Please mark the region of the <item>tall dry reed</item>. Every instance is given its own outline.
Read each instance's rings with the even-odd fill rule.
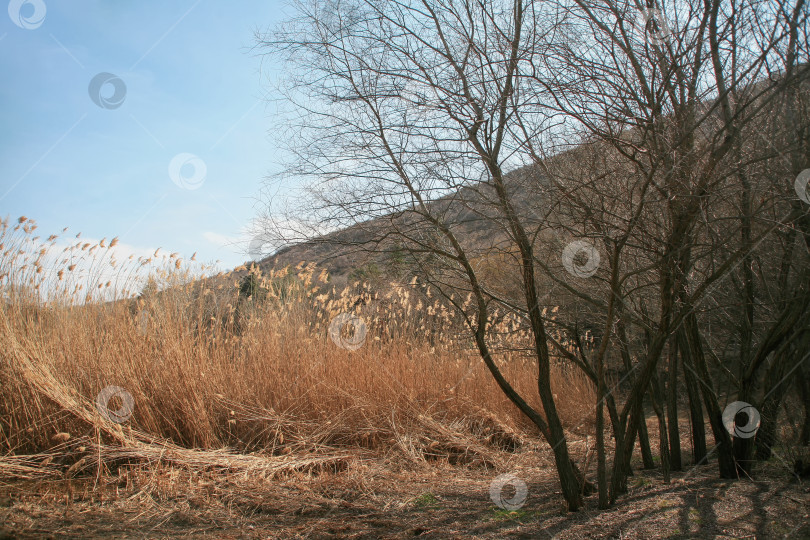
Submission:
[[[457,317],[415,280],[376,292],[362,284],[339,291],[330,291],[327,273],[310,265],[257,275],[263,294],[248,298],[238,292],[240,272],[196,279],[174,254],[164,259],[131,261],[131,266],[100,269],[94,260],[83,260],[92,271],[81,280],[68,277],[76,270],[75,253],[52,260],[58,238],[34,241],[35,223],[22,217],[15,226],[6,219],[0,226],[0,290],[4,299],[0,315],[0,446],[6,454],[30,454],[50,449],[58,432],[85,439],[101,436],[98,425],[107,421],[96,404],[100,391],[112,386],[126,390],[133,398],[131,415],[114,430],[129,430],[186,448],[221,449],[282,455],[328,448],[361,448],[371,452],[396,453],[415,460],[470,455],[469,449],[488,443],[509,446],[535,431],[503,395],[470,344]],[[582,376],[555,368],[552,382],[566,424],[590,426],[594,390]],[[536,363],[519,351],[506,351],[498,356],[504,373],[525,396],[536,396]],[[330,323],[344,312],[363,319],[368,333],[355,351],[339,346],[342,341],[330,338]],[[110,244],[87,246],[79,242],[68,247],[87,257],[109,258]],[[520,325],[507,317],[498,321],[504,336],[520,340]],[[108,410],[121,410],[125,403],[118,395],[108,402]],[[152,270],[147,281],[132,268]],[[342,334],[351,341],[353,326],[347,325]],[[139,297],[126,289],[140,286],[144,291]],[[529,400],[539,409],[539,399]]]

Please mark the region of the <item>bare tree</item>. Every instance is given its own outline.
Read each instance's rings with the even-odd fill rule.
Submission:
[[[704,407],[714,436],[721,477],[738,476],[732,439],[723,422],[711,341],[700,330],[718,286],[740,275],[740,294],[727,297],[743,310],[741,396],[773,354],[784,356],[801,333],[787,327],[804,324],[806,314],[797,301],[783,307],[781,325],[761,333],[753,331],[754,257],[760,245],[795,227],[807,238],[807,208],[785,201],[789,186],[782,181],[764,203],[754,199],[775,182],[756,168],[770,156],[754,150],[749,136],[776,103],[783,103],[789,126],[775,128],[807,141],[807,124],[795,110],[804,98],[790,91],[806,79],[806,4],[799,0],[789,9],[762,1],[682,0],[662,9],[635,1],[579,0],[548,2],[477,0],[312,0],[296,4],[299,16],[259,42],[292,65],[283,87],[294,110],[287,139],[296,159],[285,173],[308,181],[301,199],[268,212],[275,236],[283,242],[327,242],[373,256],[397,250],[407,252],[409,263],[462,315],[479,354],[504,394],[535,424],[553,450],[561,489],[571,511],[581,506],[585,479],[573,463],[549,379],[554,356],[580,367],[597,387],[597,470],[600,508],[624,491],[637,435],[647,464],[651,462],[643,403],[650,394],[658,421],[665,475],[681,466],[678,415],[679,369],[688,392],[696,460],[709,459],[704,440]],[[492,321],[499,309],[518,315],[532,338],[525,348],[537,365],[537,408],[502,375]],[[608,385],[607,370],[618,362],[633,383],[622,405]],[[792,247],[781,248],[789,283],[806,282],[793,257]],[[616,443],[609,479],[604,435],[606,407]],[[480,262],[495,257],[504,262],[499,283],[488,278]],[[567,308],[555,322],[542,315],[551,293]],[[792,152],[792,171],[807,165],[807,153]],[[787,369],[782,359],[768,372],[775,382]],[[577,250],[590,254],[586,272],[574,260]],[[595,347],[583,346],[583,331],[596,333]],[[762,267],[761,280],[770,280],[777,266]],[[746,442],[737,443],[737,459],[750,453]],[[667,377],[659,364],[669,355]]]
[[[359,0],[346,2],[315,2],[298,5],[300,17],[267,41],[267,45],[296,63],[293,100],[303,113],[298,167],[290,172],[315,179],[308,215],[335,228],[379,217],[387,221],[385,231],[360,226],[369,235],[355,245],[367,250],[383,250],[392,236],[420,261],[424,275],[464,316],[481,357],[504,393],[538,428],[553,449],[562,491],[571,511],[580,507],[584,479],[576,473],[550,384],[550,356],[531,235],[537,222],[522,190],[539,182],[534,176],[511,184],[505,172],[520,166],[527,144],[540,145],[543,133],[553,128],[539,110],[515,105],[516,101],[536,99],[532,92],[524,95],[522,67],[538,63],[544,32],[554,31],[537,4],[530,2],[376,2]],[[533,337],[531,350],[538,367],[537,386],[542,412],[531,406],[502,375],[491,344],[490,319],[499,305],[522,313]],[[523,291],[521,299],[502,298],[482,282],[474,260],[494,250],[467,243],[458,233],[465,217],[455,210],[460,207],[500,232],[501,244],[493,248],[511,257]],[[527,133],[514,129],[514,111],[525,109],[521,123]],[[472,309],[458,301],[459,292],[472,295]]]

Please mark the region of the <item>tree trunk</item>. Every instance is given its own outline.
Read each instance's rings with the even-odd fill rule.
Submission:
[[[789,302],[780,313],[775,323],[770,328],[765,338],[747,365],[740,379],[740,388],[738,399],[744,402],[752,403],[757,384],[757,378],[762,366],[769,357],[775,357],[772,369],[781,369],[780,355],[779,351],[789,347],[791,342],[796,336],[794,330],[802,319],[801,315],[806,308],[803,302]],[[739,473],[750,476],[752,466],[754,462],[754,437],[736,437],[734,441],[734,455]],[[773,376],[770,371],[765,378],[769,379]],[[762,404],[760,404],[760,416],[762,416]],[[805,348],[799,345],[800,351]],[[770,392],[766,397],[772,397]],[[777,384],[778,378],[773,383]]]
[[[703,464],[707,455],[704,415],[697,381],[695,375],[695,370],[688,339],[683,326],[679,332],[679,347],[681,355],[685,385],[687,390],[690,413],[691,432],[693,456],[693,464]]]
[[[652,455],[649,439],[648,430],[646,420],[646,416],[642,403],[642,417],[639,423],[638,433],[640,450],[642,455],[643,467],[646,470],[655,469],[655,464]]]
[[[684,320],[690,349],[698,377],[701,382],[699,386],[707,411],[710,424],[717,449],[719,472],[721,478],[737,478],[731,437],[724,425],[722,419],[722,411],[719,406],[711,377],[709,373],[700,343],[700,336],[695,315],[692,313]]]
[[[693,457],[693,464],[704,463],[707,453],[704,414],[697,382],[692,371],[686,368],[684,370],[684,378],[686,385],[690,412],[691,434]]]
[[[582,504],[581,494],[585,487],[580,484],[580,479],[575,472],[572,461],[569,456],[566,439],[558,417],[552,421],[549,417],[552,439],[550,442],[553,446],[555,461],[564,497],[567,503],[569,511],[577,511]],[[553,416],[547,413],[547,417]]]
[[[778,432],[777,434],[779,409],[785,393],[789,387],[789,383],[784,377],[786,365],[786,359],[790,357],[793,350],[792,346],[788,351],[784,351],[774,359],[774,363],[768,371],[766,376],[765,395],[762,401],[760,410],[761,422],[760,427],[756,434],[755,445],[755,461],[764,461],[770,458],[772,454],[772,449],[778,439]]]
[[[762,403],[761,413],[761,424],[756,436],[756,448],[755,459],[759,461],[769,460],[772,455],[772,449],[777,441],[778,412],[782,397],[781,392],[775,392]]]
[[[670,446],[668,440],[668,434],[667,423],[665,418],[663,404],[664,400],[660,382],[658,376],[654,375],[651,385],[653,396],[653,408],[658,418],[659,428],[659,450],[663,475],[666,483],[670,482],[671,459],[670,450]]]
[[[555,463],[563,494],[571,510],[576,510],[581,504],[581,494],[586,488],[586,483],[583,475],[576,467],[567,452],[567,446],[558,416],[556,429],[551,427],[551,422],[548,422],[518,394],[505,378],[495,363],[485,339],[485,329],[482,324],[475,333],[475,340],[480,354],[492,376],[503,392],[538,428],[546,440],[551,446],[555,456]],[[543,393],[543,386],[542,381],[538,381],[539,392]]]
[[[631,360],[629,352],[629,342],[627,336],[627,331],[623,315],[623,306],[622,302],[617,302],[617,327],[619,347],[624,367],[628,373],[632,370]],[[648,470],[655,468],[650,445],[645,413],[643,401],[641,407],[641,420],[639,424],[638,432],[639,444],[642,456],[643,468]],[[619,427],[618,414],[616,419],[611,416],[614,426],[614,433],[617,448],[621,446],[622,431]]]
[[[669,356],[669,363],[667,403],[667,412],[669,440],[671,470],[678,471],[682,469],[679,426],[678,409],[678,347],[676,338],[670,341]]]
[[[753,463],[754,463],[754,437],[733,437],[733,451],[736,470],[738,477],[751,477]]]
[[[632,435],[623,441],[625,443],[620,448],[618,445],[614,452],[614,457],[613,468],[611,474],[611,481],[609,499],[611,504],[614,503],[619,494],[627,493],[627,478],[630,473],[630,464],[635,435],[639,431],[637,429],[628,433]],[[631,423],[635,410],[631,407],[627,423]]]
[[[602,338],[596,358],[597,364],[597,394],[596,427],[597,467],[598,509],[605,509],[609,506],[605,451],[604,430],[604,399],[607,391],[605,381],[605,357],[610,337],[610,326],[614,314],[613,307],[613,301],[611,300],[608,307],[606,331]],[[615,270],[612,277],[616,278]]]
[[[596,413],[596,436],[597,458],[597,475],[598,497],[598,508],[603,509],[608,508],[608,490],[606,472],[605,445],[604,444],[604,408],[603,403],[604,391],[604,387],[601,383],[598,392],[598,401]]]
[[[650,333],[645,331],[647,338],[647,356],[644,361],[640,373],[634,382],[632,389],[622,413],[622,427],[625,434],[622,447],[617,447],[614,453],[614,460],[611,480],[610,503],[615,502],[617,496],[627,492],[627,482],[636,434],[639,432],[639,423],[644,420],[642,412],[643,398],[648,389],[666,340],[662,334],[658,334],[653,338]]]

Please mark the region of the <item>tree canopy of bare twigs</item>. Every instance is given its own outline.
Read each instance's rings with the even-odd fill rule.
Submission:
[[[583,370],[596,386],[597,481],[601,508],[624,492],[637,439],[646,465],[652,466],[644,410],[645,396],[658,417],[663,475],[683,467],[677,414],[679,387],[687,389],[695,464],[716,457],[722,477],[750,474],[753,457],[769,455],[785,377],[808,372],[801,354],[808,342],[810,204],[800,188],[802,172],[810,166],[807,4],[751,0],[679,0],[660,4],[609,0],[506,1],[496,0],[301,0],[296,17],[258,40],[270,53],[284,58],[289,68],[281,88],[292,110],[284,136],[294,157],[282,179],[303,181],[299,197],[270,204],[267,233],[284,242],[330,242],[346,250],[372,255],[404,250],[412,269],[463,315],[476,348],[501,390],[533,422],[552,448],[564,497],[571,511],[580,507],[588,482],[572,461],[549,381],[551,361],[567,362]],[[521,349],[537,363],[537,402],[517,392],[501,372],[491,322],[499,311],[517,314],[531,338]],[[732,395],[761,409],[762,425],[757,439],[735,436],[723,420],[723,407]],[[608,386],[608,374],[617,365],[630,387],[621,397]],[[609,476],[604,436],[606,407],[615,443]],[[706,450],[704,418],[708,420],[715,446]],[[563,307],[553,319],[543,309],[557,304]]]

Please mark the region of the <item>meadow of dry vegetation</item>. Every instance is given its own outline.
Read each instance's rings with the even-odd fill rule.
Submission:
[[[501,393],[468,343],[458,337],[459,321],[418,283],[391,283],[386,292],[372,292],[364,283],[338,291],[329,290],[326,273],[311,266],[281,269],[258,279],[261,294],[257,298],[240,295],[236,278],[219,275],[200,281],[185,266],[175,254],[118,262],[112,255],[115,242],[90,245],[78,236],[56,256],[58,237],[38,238],[34,221],[23,218],[3,221],[0,230],[0,270],[4,300],[1,315],[0,470],[5,480],[43,482],[92,477],[96,484],[134,467],[169,465],[181,470],[255,474],[267,479],[299,472],[318,473],[343,471],[357,460],[375,459],[406,469],[432,462],[496,471],[504,466],[503,453],[514,451],[535,435],[529,424]],[[577,373],[556,372],[554,387],[564,403],[563,413],[570,424],[590,429],[593,388]],[[353,313],[367,321],[367,334],[354,351],[328,336],[330,322],[340,313]],[[535,366],[516,351],[504,361],[504,372],[530,395]],[[108,386],[123,389],[133,398],[128,405],[121,395],[112,395],[105,409],[98,397]],[[145,269],[151,275],[146,291],[137,297],[126,290],[138,286]],[[86,270],[81,278],[72,277],[78,266]],[[498,321],[507,335],[509,319]],[[349,338],[356,329],[342,328]]]
[[[113,257],[115,241],[90,245],[78,237],[55,256],[60,238],[38,239],[34,221],[3,221],[0,231],[0,271],[4,301],[0,319],[0,446],[0,512],[17,529],[2,530],[8,538],[60,535],[95,536],[111,530],[125,535],[148,525],[155,534],[275,537],[397,537],[434,532],[433,536],[535,534],[539,522],[545,531],[569,531],[573,538],[592,530],[591,515],[563,518],[550,450],[540,443],[537,431],[498,389],[463,332],[460,320],[415,279],[376,291],[362,282],[337,291],[330,288],[327,274],[311,265],[280,269],[263,276],[239,268],[237,273],[197,279],[206,267],[183,262],[176,254],[119,262]],[[587,475],[593,462],[593,385],[560,361],[553,370],[552,384],[577,460]],[[537,366],[520,351],[527,338],[507,316],[498,319],[502,371],[524,395],[532,396]],[[531,510],[509,512],[493,507],[487,493],[491,480],[504,471],[520,471],[540,494]],[[612,515],[620,530],[638,517],[653,515],[637,534],[654,535],[669,526],[660,516],[676,504],[670,489],[659,485],[657,491],[636,499],[650,506]],[[367,328],[343,326],[341,335],[330,334],[330,323],[343,313],[362,318]],[[255,275],[253,295],[240,292],[240,276]],[[232,505],[247,507],[250,518],[233,518]],[[649,490],[657,473],[636,482],[638,490]],[[689,475],[716,484],[711,474]],[[339,524],[361,517],[355,529]],[[369,506],[384,516],[396,516],[370,519]],[[742,488],[725,484],[711,492]],[[140,296],[126,291],[141,286]]]
[[[104,440],[157,440],[199,450],[229,449],[273,455],[363,449],[417,461],[461,453],[455,459],[486,459],[486,442],[517,443],[510,437],[529,427],[493,382],[470,346],[457,338],[455,316],[416,284],[393,284],[387,293],[368,292],[363,284],[332,293],[325,282],[326,273],[300,267],[293,274],[285,268],[263,278],[267,298],[244,297],[227,277],[212,278],[201,285],[181,270],[161,272],[162,291],[128,300],[72,302],[76,295],[50,298],[43,303],[30,293],[49,274],[69,275],[68,267],[42,272],[36,259],[10,258],[27,243],[22,223],[12,229],[5,223],[3,273],[29,281],[8,291],[3,311],[3,447],[16,453],[35,453],[50,449],[56,432]],[[564,413],[571,424],[587,422],[592,390],[579,374],[557,374],[555,388],[566,399]],[[134,399],[133,412],[123,431],[96,411],[95,398],[107,385],[124,388]],[[367,322],[367,335],[356,350],[342,348],[329,338],[329,323],[340,313],[354,313]],[[531,384],[534,366],[516,353],[503,364],[511,379]],[[122,405],[114,401],[109,408],[117,411]]]

